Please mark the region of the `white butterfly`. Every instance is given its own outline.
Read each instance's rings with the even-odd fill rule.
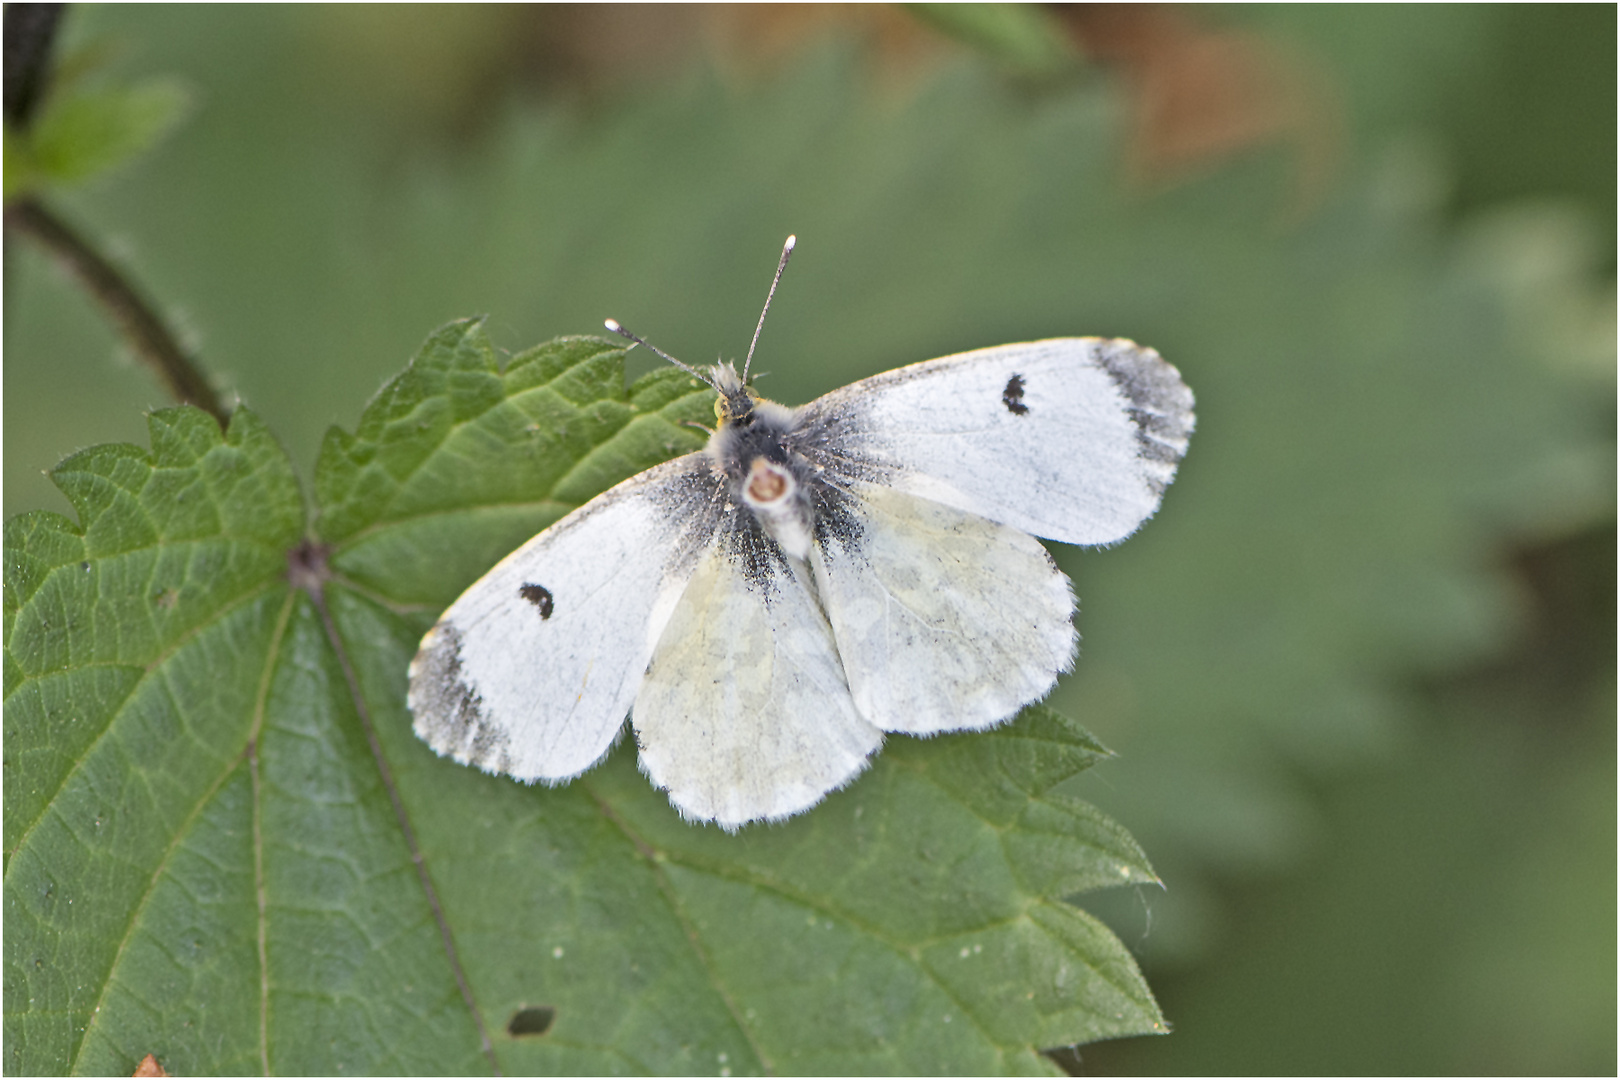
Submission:
[[[861,380],[795,410],[760,398],[729,363],[695,374],[717,389],[719,425],[705,448],[627,479],[538,534],[466,590],[425,637],[409,671],[414,730],[440,754],[527,782],[564,783],[600,762],[632,717],[643,770],[685,817],[734,829],[756,819],[781,819],[807,809],[858,775],[889,731],[920,735],[995,727],[1048,692],[1076,655],[1071,584],[1034,536],[1085,546],[1121,541],[1156,510],[1194,428],[1193,397],[1172,365],[1130,341],[1075,337],[1007,345],[932,360]]]

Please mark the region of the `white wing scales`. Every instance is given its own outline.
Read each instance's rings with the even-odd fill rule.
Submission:
[[[1090,546],[1120,541],[1156,510],[1194,428],[1192,392],[1156,353],[1126,341],[1059,339],[986,349],[917,364],[852,384],[802,408],[769,414],[787,418],[781,445],[808,463],[815,515],[809,565],[784,555],[729,488],[723,468],[746,475],[750,462],[689,455],[628,480],[530,540],[466,592],[426,637],[409,673],[415,732],[441,754],[525,781],[563,782],[593,766],[612,745],[632,705],[642,768],[685,816],[731,829],[757,819],[780,819],[807,808],[860,773],[888,730],[922,734],[992,727],[1047,693],[1074,657],[1073,593],[1035,536]]]
[[[610,749],[630,708],[660,630],[704,546],[711,543],[721,509],[719,486],[701,455],[688,455],[633,477],[559,521],[507,557],[461,596],[428,634],[411,666],[409,699],[416,733],[441,754],[525,781],[564,782],[589,768]]]
[[[769,544],[770,559],[749,563],[723,538],[700,562],[666,626],[633,708],[642,769],[688,819],[713,820],[729,830],[755,819],[780,819],[808,808],[859,773],[882,741],[881,731],[861,717],[852,701],[830,628],[805,582],[805,567]]]
[[[854,520],[849,539],[830,538],[814,551],[816,578],[858,712],[883,730],[922,734],[994,726],[1052,689],[1058,673],[1071,667],[1077,638],[1071,620],[1075,604],[1070,584],[1038,541],[1014,528],[888,488],[863,483],[853,487],[846,511]]]
[[[884,481],[900,489],[1050,539],[1086,546],[1121,541],[1155,510],[1185,450],[1193,425],[1192,396],[1176,370],[1154,352],[1126,340],[1058,339],[1002,346],[926,361],[860,381],[822,397],[801,410],[808,423],[824,423],[837,440],[836,454],[872,466]]]

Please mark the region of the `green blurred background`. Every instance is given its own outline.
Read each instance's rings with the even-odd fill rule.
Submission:
[[[168,138],[124,166],[46,196],[143,283],[219,383],[267,418],[307,477],[325,428],[353,425],[365,401],[441,322],[482,311],[504,349],[596,329],[609,314],[691,363],[743,352],[783,236],[801,241],[760,348],[766,393],[796,403],[860,376],[951,351],[1053,334],[1119,334],[1159,347],[1199,393],[1200,430],[1161,517],[1118,551],[1057,553],[1082,595],[1083,658],[1053,700],[1122,754],[1080,789],[1136,833],[1168,888],[1082,897],[1137,953],[1177,1033],[1057,1053],[1066,1068],[1091,1073],[1613,1073],[1616,1067],[1615,422],[1615,10],[1614,6],[1155,8],[248,6],[72,7],[61,30],[59,95],[176,78],[190,106]],[[25,241],[8,233],[5,252],[4,511],[68,507],[41,472],[75,448],[146,438],[142,411],[168,403],[86,298]]]

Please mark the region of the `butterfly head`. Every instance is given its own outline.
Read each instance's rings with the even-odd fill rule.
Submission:
[[[730,362],[721,362],[710,369],[712,376],[711,384],[717,392],[715,407],[716,418],[720,426],[733,425],[746,428],[752,423],[757,406],[764,400],[742,378]]]

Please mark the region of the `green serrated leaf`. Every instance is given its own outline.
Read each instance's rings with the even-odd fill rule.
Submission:
[[[153,79],[132,86],[75,90],[51,101],[25,136],[7,132],[4,187],[6,200],[40,187],[71,184],[117,167],[154,144],[184,118],[192,99],[184,86],[175,80]]]
[[[534,789],[438,758],[410,732],[404,675],[426,620],[512,543],[513,527],[533,528],[626,476],[698,443],[682,422],[710,411],[713,393],[680,371],[660,370],[625,388],[622,349],[595,338],[560,338],[499,364],[476,319],[443,328],[367,408],[355,434],[329,433],[317,476],[321,546],[301,541],[303,509],[287,460],[252,413],[239,411],[226,438],[196,409],[154,413],[151,450],[105,445],[69,458],[53,475],[79,515],[23,514],[6,532],[6,1061],[8,1072],[120,1072],[151,1052],[172,1072],[866,1072],[1051,1072],[1039,1048],[1166,1028],[1130,954],[1102,925],[1063,899],[1080,890],[1156,879],[1134,840],[1091,806],[1052,790],[1108,754],[1073,722],[1037,706],[995,733],[892,742],[862,778],[794,822],[729,833],[685,823],[636,768],[633,742],[572,785]]]
[[[261,421],[242,409],[223,437],[211,416],[181,407],[151,414],[152,454],[127,446],[101,446],[66,459],[52,475],[79,513],[78,525],[56,514],[28,513],[7,523],[5,539],[5,917],[6,1071],[57,1073],[79,1063],[87,1030],[114,987],[134,939],[155,926],[144,917],[157,887],[172,878],[191,901],[205,904],[217,891],[184,868],[232,874],[227,865],[195,866],[192,834],[218,825],[208,816],[231,799],[244,765],[243,746],[257,730],[264,657],[289,601],[279,582],[287,550],[303,530],[302,500],[288,462]],[[193,993],[230,998],[220,957],[200,936],[160,941],[163,949],[206,959],[203,968],[190,973]],[[162,995],[149,968],[131,988],[142,1002]],[[198,1035],[214,1033],[225,1014],[213,1013]]]

